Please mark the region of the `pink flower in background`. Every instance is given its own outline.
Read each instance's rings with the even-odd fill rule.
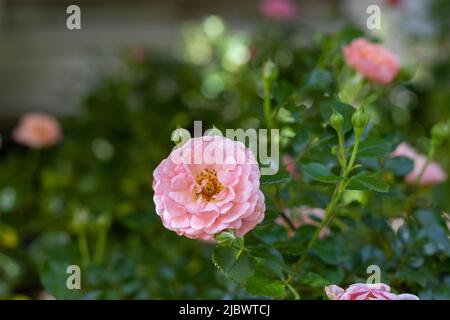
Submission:
[[[298,180],[300,176],[299,175],[298,171],[295,164],[295,160],[292,156],[288,155],[284,155],[283,158],[283,163],[286,169],[291,175],[294,180]]]
[[[290,0],[262,0],[259,8],[262,14],[271,19],[283,21],[284,20],[290,20],[294,19],[297,15],[297,7],[294,1]]]
[[[397,147],[391,154],[392,157],[405,157],[409,158],[414,161],[414,167],[412,171],[405,177],[405,181],[409,184],[415,184],[420,172],[426,161],[426,157],[423,155],[416,152],[409,144],[405,143],[400,143]],[[440,165],[434,161],[431,161],[426,168],[419,184],[424,186],[438,184],[446,180],[447,175]]]
[[[345,290],[338,286],[332,285],[325,287],[325,292],[330,300],[420,300],[417,296],[410,294],[400,294],[398,295],[390,292],[390,287],[384,283],[375,284],[357,283],[350,286]]]
[[[347,64],[370,80],[377,83],[386,84],[390,83],[395,78],[399,71],[399,63],[396,57],[384,47],[380,45],[368,42],[368,41],[362,38],[355,39],[348,45],[343,48],[344,56]]]
[[[320,222],[325,218],[325,211],[320,208],[311,208],[306,206],[302,206],[297,208],[286,209],[284,213],[291,221],[295,229],[297,229],[305,225],[311,225],[319,228]],[[327,228],[323,228],[319,235],[320,238],[324,238],[330,234],[330,230]],[[286,226],[286,222],[280,216],[276,220],[277,224]],[[293,236],[292,230],[289,230],[289,236]]]
[[[385,0],[386,3],[390,6],[395,7],[400,5],[402,1],[400,0]]]
[[[143,47],[135,46],[131,48],[130,47],[129,54],[132,61],[137,63],[141,63],[145,62],[146,57],[147,53],[145,49]]]
[[[58,121],[52,116],[40,113],[30,113],[23,116],[13,133],[13,137],[16,142],[32,148],[40,148],[52,146],[56,144],[61,140],[62,136],[61,130]]]
[[[234,230],[235,234],[240,237],[252,229],[263,220],[265,211],[264,196],[259,188],[260,182],[260,173],[258,165],[251,151],[242,144],[220,136],[205,136],[188,140],[184,145],[175,150],[154,170],[153,177],[154,200],[156,207],[156,211],[166,228],[186,237],[197,239],[210,240],[217,234],[225,230]]]

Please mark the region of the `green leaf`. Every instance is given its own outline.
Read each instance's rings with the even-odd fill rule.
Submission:
[[[394,172],[394,174],[401,177],[404,176],[413,170],[414,166],[414,162],[412,159],[405,157],[395,157],[386,160],[384,166],[385,169]]]
[[[218,246],[214,249],[213,256],[213,263],[228,277],[243,287],[251,294],[259,296],[265,296],[278,297],[284,295],[285,291],[284,283],[280,279],[283,275],[282,270],[285,266],[284,262],[280,253],[275,250],[270,250],[265,252],[259,248],[247,249],[239,254],[239,250],[232,247],[222,247]]]
[[[296,278],[296,279],[300,284],[318,288],[322,288],[330,284],[330,281],[321,276],[321,275],[314,272],[301,272]]]
[[[329,71],[324,69],[316,68],[310,74],[307,80],[307,81],[306,85],[311,88],[313,89],[317,89],[322,91],[326,91],[332,86],[334,81],[333,76]]]
[[[287,269],[287,267],[280,252],[277,250],[272,248],[268,248],[265,245],[263,246],[254,247],[250,249],[250,253],[259,269],[263,269],[266,273],[276,278],[283,278],[283,271]]]
[[[434,212],[429,210],[421,209],[416,212],[416,215],[420,223],[424,228],[425,232],[430,240],[434,243],[439,250],[450,253],[450,241],[445,230],[441,225],[438,220]]]
[[[272,221],[269,223],[264,223],[260,224],[252,231],[252,235],[254,236],[262,242],[270,245],[276,242],[286,240],[287,238],[287,233],[285,227],[277,224]]]
[[[361,144],[358,150],[358,156],[363,157],[380,157],[385,155],[391,152],[393,148],[393,146],[391,142],[380,139],[374,138],[376,139],[369,139],[361,143]]]
[[[334,184],[342,179],[342,177],[334,175],[330,170],[329,168],[319,163],[309,163],[305,165],[301,166],[305,174],[315,180],[324,183],[330,183]]]
[[[284,172],[273,175],[265,175],[261,176],[261,183],[262,185],[273,184],[279,184],[289,182],[291,178],[291,175],[288,173]]]
[[[233,247],[224,247],[216,246],[212,256],[212,260],[215,266],[220,270],[228,277],[232,280],[243,286],[245,286],[248,280],[254,273],[254,269],[251,263],[250,259],[251,257],[245,251],[239,254],[239,250]]]
[[[274,89],[274,95],[275,99],[279,105],[280,104],[283,103],[287,101],[294,91],[295,87],[290,84],[289,82],[285,81],[281,81]]]
[[[283,282],[279,280],[274,280],[259,274],[251,277],[248,281],[246,288],[249,293],[253,295],[260,296],[277,297],[281,297],[285,295],[285,286]]]
[[[46,264],[41,270],[41,281],[43,286],[47,292],[54,296],[58,299],[77,299],[81,294],[81,290],[70,290],[67,286],[67,280],[71,274],[66,273],[67,267],[72,264],[69,262],[55,262],[53,261]],[[80,283],[83,289],[83,277]],[[82,277],[82,271],[81,274]]]
[[[347,186],[347,190],[370,190],[380,192],[389,192],[389,185],[376,176],[376,174],[372,173],[363,173],[355,176],[351,177]]]
[[[327,122],[328,122],[334,110],[340,113],[344,118],[343,128],[344,132],[349,132],[352,128],[352,124],[351,119],[355,109],[350,105],[343,103],[338,100],[327,100],[320,103],[319,107],[322,118]]]
[[[294,256],[299,256],[304,253],[306,248],[307,244],[312,237],[317,228],[313,226],[309,225],[305,225],[294,231],[295,232],[294,236],[284,241],[280,241],[275,243],[274,245],[278,250],[284,254]]]
[[[318,241],[315,245],[312,250],[320,259],[328,264],[333,265],[339,265],[345,262],[349,257],[342,249],[340,245],[339,247],[334,241],[327,240],[329,241]]]

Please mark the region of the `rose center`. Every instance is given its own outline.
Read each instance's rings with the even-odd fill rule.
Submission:
[[[38,137],[42,139],[42,138],[46,138],[48,134],[48,130],[44,126],[38,125],[33,128],[33,134]]]
[[[212,197],[216,195],[222,191],[224,187],[217,179],[217,173],[215,169],[211,169],[205,168],[203,171],[196,175],[196,181],[200,186],[201,190],[195,192],[196,196],[202,196],[207,202],[211,201]]]

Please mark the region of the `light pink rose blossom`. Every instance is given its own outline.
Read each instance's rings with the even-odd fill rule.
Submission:
[[[300,176],[295,164],[295,160],[292,156],[288,155],[284,155],[282,159],[283,159],[283,163],[286,169],[291,175],[294,180],[298,180]]]
[[[160,217],[164,226],[180,235],[195,239],[211,240],[217,234],[225,230],[233,230],[239,238],[252,229],[263,220],[265,209],[264,196],[260,189],[260,173],[258,165],[252,152],[241,143],[219,136],[205,136],[188,140],[185,144],[172,152],[169,157],[162,161],[153,173],[154,200],[157,213]]]
[[[405,143],[400,143],[397,147],[391,154],[392,157],[405,157],[409,158],[414,161],[414,166],[412,171],[405,177],[405,181],[409,184],[415,184],[418,177],[426,161],[426,157],[423,155],[416,152],[409,144]],[[439,184],[447,179],[447,175],[440,165],[434,161],[431,161],[427,166],[419,183],[419,184],[424,186],[431,185]]]
[[[387,285],[382,283],[375,284],[357,283],[349,286],[346,290],[336,285],[332,285],[325,287],[325,292],[327,296],[330,300],[420,300],[417,296],[410,294],[400,294],[398,295],[390,292],[391,288]]]
[[[320,208],[311,208],[307,206],[301,206],[301,207],[286,209],[284,211],[285,215],[290,219],[292,223],[294,228],[297,229],[305,225],[311,225],[319,228],[320,222],[325,218],[325,211]],[[330,230],[327,228],[323,228],[318,236],[322,239],[330,234]],[[282,225],[287,227],[285,220],[281,217],[278,217],[275,221],[277,224]],[[293,236],[293,231],[289,230],[288,236]]]
[[[21,117],[19,124],[13,132],[13,137],[16,142],[32,148],[40,148],[53,146],[61,140],[62,136],[61,130],[58,121],[52,116],[40,113],[29,113]]]
[[[267,17],[274,20],[284,21],[289,20],[293,20],[297,15],[297,7],[294,1],[290,0],[262,0],[259,7],[261,13]]]
[[[387,84],[393,81],[399,71],[399,63],[396,57],[384,47],[380,45],[372,43],[362,38],[355,39],[348,45],[343,48],[344,56],[347,64],[363,75],[371,81],[383,84]]]

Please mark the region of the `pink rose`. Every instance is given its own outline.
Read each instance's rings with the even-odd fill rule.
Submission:
[[[302,206],[297,208],[285,209],[285,215],[290,219],[292,223],[294,228],[297,229],[305,225],[311,225],[319,228],[320,222],[325,218],[325,211],[320,208],[311,208],[306,206]],[[330,230],[327,228],[323,228],[320,233],[319,237],[322,239],[330,234]],[[275,222],[280,225],[286,226],[286,222],[280,217],[278,217]],[[293,233],[290,229],[289,236],[293,236]]]
[[[129,54],[132,61],[136,63],[141,63],[145,62],[146,57],[147,53],[145,49],[141,47],[137,46],[134,46],[136,47],[132,47],[129,51]]]
[[[154,200],[156,207],[156,212],[160,216],[164,226],[180,235],[196,239],[211,240],[217,234],[225,230],[234,230],[235,234],[240,237],[252,229],[263,220],[265,211],[264,196],[259,188],[260,172],[255,158],[251,151],[242,144],[220,136],[205,136],[188,140],[183,146],[175,150],[154,170],[153,177]]]
[[[298,180],[300,176],[299,175],[298,171],[295,164],[295,160],[292,156],[288,155],[284,155],[283,158],[283,163],[286,169],[291,175],[294,180]]]
[[[385,48],[380,45],[368,42],[368,41],[362,38],[356,38],[348,46],[343,47],[344,56],[347,64],[362,74],[368,79],[374,82],[384,84],[388,84],[395,78],[399,71],[399,64],[397,58]]]
[[[62,136],[61,130],[58,121],[53,117],[45,114],[37,113],[29,113],[22,117],[18,126],[13,133],[13,137],[16,142],[32,148],[39,148],[48,147],[56,144],[61,140]]]
[[[416,152],[409,144],[405,143],[400,143],[397,147],[391,154],[392,157],[405,157],[409,158],[414,161],[414,167],[412,171],[405,177],[405,181],[409,184],[415,184],[418,177],[426,161],[426,157],[423,155]],[[435,161],[431,161],[426,168],[419,184],[424,186],[438,184],[446,180],[447,176],[443,169]]]
[[[283,21],[284,20],[290,20],[294,19],[297,15],[297,7],[295,3],[291,0],[262,0],[259,8],[261,13],[270,19]]]
[[[401,294],[397,295],[390,292],[390,287],[384,283],[374,284],[359,283],[351,285],[345,290],[336,285],[332,285],[325,287],[325,292],[330,300],[420,300],[417,296],[410,294]]]
[[[395,7],[400,5],[401,4],[401,0],[386,0],[385,2],[389,5]]]

